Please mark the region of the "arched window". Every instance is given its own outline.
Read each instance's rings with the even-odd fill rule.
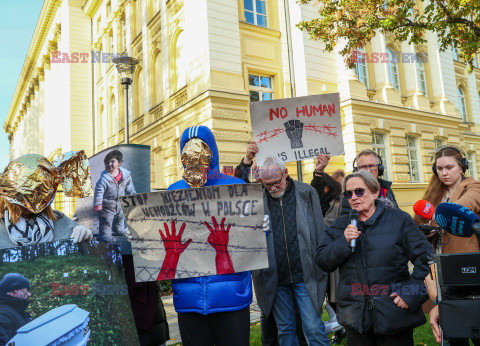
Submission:
[[[459,108],[462,119],[466,122],[468,121],[466,104],[465,93],[462,87],[458,87],[457,91],[458,95]]]
[[[135,98],[133,102],[134,102],[136,106],[134,107],[135,111],[134,117],[133,118],[135,119],[139,117],[144,114],[144,100],[143,79],[144,81],[143,74],[143,69],[139,69],[137,76],[136,81],[134,81],[135,89]]]
[[[160,103],[163,99],[163,78],[162,76],[163,72],[162,55],[159,53],[155,56],[153,66],[154,68],[152,82],[153,104],[154,106]]]
[[[178,35],[176,40],[175,49],[175,68],[176,90],[181,89],[186,83],[186,76],[187,66],[185,52],[185,42],[184,38],[185,34],[182,30]]]
[[[395,53],[391,48],[387,47],[388,59],[388,68],[389,78],[390,82],[394,88],[400,91],[400,87],[399,68],[397,62],[397,57]]]
[[[417,64],[417,71],[418,85],[424,96],[428,97],[427,91],[427,87],[425,73],[425,68],[424,64],[420,61],[418,61]]]
[[[114,119],[115,119],[117,115],[115,99],[115,96],[112,94],[109,99],[108,108],[108,116],[107,129],[107,133],[108,137],[111,137],[114,133]]]
[[[141,33],[142,29],[142,3],[141,5],[142,0],[136,0],[135,13],[135,37],[139,34]],[[133,40],[135,38],[132,38],[132,42]]]
[[[97,145],[103,142],[103,125],[104,111],[104,107],[102,102],[101,100],[98,107],[97,118],[97,124],[96,133],[97,141]]]
[[[355,72],[359,81],[365,84],[368,90],[368,70],[365,55],[365,49],[361,48],[357,50],[357,61],[355,64]]]

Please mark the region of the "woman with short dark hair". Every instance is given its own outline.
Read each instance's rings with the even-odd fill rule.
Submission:
[[[358,226],[352,225],[348,216],[343,216],[336,219],[332,226],[328,228],[317,251],[316,262],[323,271],[331,272],[339,268],[340,277],[337,292],[337,315],[339,323],[346,328],[348,343],[354,345],[413,345],[413,329],[426,321],[420,306],[428,297],[423,281],[429,272],[428,265],[425,260],[425,254],[433,254],[432,248],[425,237],[417,228],[411,217],[404,211],[386,207],[382,198],[378,198],[380,186],[377,180],[370,172],[359,171],[344,177],[344,193],[352,209],[358,210]],[[413,272],[409,274],[408,261],[414,264]],[[356,245],[353,251],[351,243],[355,238]]]

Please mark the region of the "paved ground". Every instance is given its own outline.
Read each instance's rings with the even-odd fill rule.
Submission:
[[[172,345],[181,342],[178,324],[177,315],[174,308],[173,303],[173,296],[166,296],[161,298],[162,299],[167,317],[169,328],[171,340],[167,342],[167,345]],[[257,304],[256,299],[254,294],[253,298],[253,302],[250,306],[250,318],[252,323],[260,320],[260,310]]]

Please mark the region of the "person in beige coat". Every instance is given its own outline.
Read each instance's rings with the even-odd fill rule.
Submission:
[[[480,182],[471,177],[465,177],[464,173],[468,170],[468,162],[462,150],[456,147],[449,146],[439,149],[433,156],[434,162],[432,168],[433,174],[426,191],[423,199],[431,203],[435,208],[442,202],[450,202],[462,205],[480,216]],[[479,241],[476,236],[465,238],[459,237],[443,232],[440,245],[437,248],[437,252],[446,253],[458,253],[479,252]],[[441,342],[441,331],[438,323],[439,319],[438,306],[435,306],[430,312],[430,323],[437,342]],[[435,300],[436,294],[436,285],[434,280],[430,280],[428,275],[426,281],[430,297]],[[462,339],[450,339],[450,345],[463,345],[466,340]],[[426,222],[416,215],[415,220],[418,224]]]

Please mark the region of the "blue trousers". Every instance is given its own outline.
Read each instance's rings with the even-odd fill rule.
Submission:
[[[300,314],[302,320],[303,330],[307,340],[310,346],[317,345],[329,345],[329,341],[326,335],[324,323],[322,322],[321,318],[311,300],[304,283],[284,285],[278,287],[273,307],[273,313],[277,324],[279,344],[282,346],[295,346],[299,345],[298,339],[296,333],[294,303],[293,298],[297,302]]]

